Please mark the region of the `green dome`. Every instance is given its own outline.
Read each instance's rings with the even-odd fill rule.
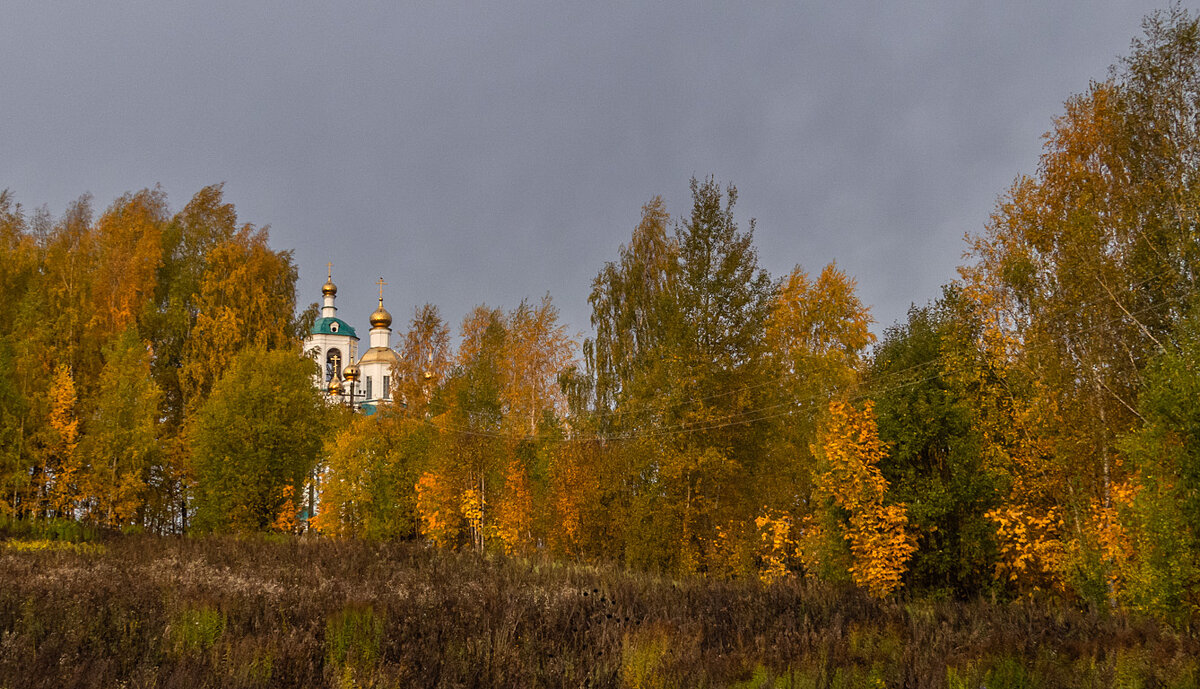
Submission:
[[[342,335],[357,339],[356,333],[353,327],[340,319],[335,317],[321,317],[316,320],[313,325],[311,331],[313,335],[319,334]]]

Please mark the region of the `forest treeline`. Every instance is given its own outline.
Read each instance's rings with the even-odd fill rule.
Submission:
[[[316,305],[297,313],[293,256],[269,247],[266,230],[241,224],[219,185],[205,188],[174,214],[159,189],[124,195],[98,215],[84,196],[56,220],[0,194],[0,509],[15,519],[74,519],[112,528],[183,531],[299,530],[316,502],[314,528],[327,536],[425,540],[441,547],[610,562],[677,575],[820,579],[854,584],[881,598],[904,588],[950,595],[1054,593],[1067,599],[1176,617],[1194,614],[1200,601],[1200,294],[1195,283],[1200,264],[1200,21],[1178,7],[1146,18],[1145,31],[1105,80],[1070,98],[1048,133],[1037,171],[1014,182],[981,232],[969,234],[960,278],[876,339],[852,278],[833,265],[772,278],[757,263],[752,224],[735,220],[736,188],[693,179],[691,208],[672,217],[659,198],[646,204],[629,240],[591,282],[592,336],[580,343],[569,337],[549,296],[508,309],[477,306],[453,333],[432,304],[417,308],[399,345],[402,363],[392,378],[399,403],[367,418],[326,404],[310,382],[317,366],[300,351]]]

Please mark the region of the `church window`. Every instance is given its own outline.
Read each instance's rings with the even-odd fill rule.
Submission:
[[[330,329],[332,333],[337,333],[338,331],[338,327],[339,327],[337,322],[334,322],[330,324]]]
[[[372,378],[367,375],[365,383],[365,396],[367,400],[373,399],[372,390]]]
[[[382,395],[384,399],[390,399],[390,377],[386,375],[383,378],[383,386]]]
[[[325,380],[327,383],[333,379],[335,375],[340,375],[341,369],[341,364],[342,356],[340,350],[336,348],[332,348],[327,351],[325,366]]]

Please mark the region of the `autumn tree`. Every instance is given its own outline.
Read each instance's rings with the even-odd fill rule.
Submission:
[[[200,314],[200,300],[212,250],[231,239],[238,230],[236,209],[223,199],[223,184],[204,187],[164,226],[162,233],[162,260],[158,273],[154,312],[148,320],[145,334],[153,342],[155,354],[152,365],[155,379],[163,393],[163,413],[169,428],[178,428],[182,423],[187,402],[184,397],[181,375],[185,352]]]
[[[781,525],[806,518],[812,496],[815,461],[810,449],[816,443],[818,426],[834,396],[847,395],[858,382],[863,366],[865,349],[876,339],[870,331],[870,310],[857,298],[855,281],[833,264],[827,265],[815,280],[798,266],[782,281],[774,295],[764,332],[769,375],[759,383],[772,416],[768,457],[762,468],[755,502],[767,509],[756,517],[760,531],[766,522],[780,530]]]
[[[1093,598],[1112,598],[1105,589],[1115,561],[1100,554],[1102,535],[1094,528],[1093,503],[1113,510],[1118,491],[1129,479],[1116,440],[1137,428],[1142,372],[1155,351],[1163,349],[1182,313],[1182,297],[1194,290],[1199,255],[1194,246],[1197,165],[1200,140],[1187,125],[1200,109],[1200,37],[1196,19],[1177,7],[1148,17],[1145,35],[1105,81],[1068,100],[1048,137],[1036,176],[1019,178],[1000,203],[984,234],[971,239],[973,262],[962,269],[965,295],[975,303],[984,328],[980,340],[992,360],[1001,363],[1010,405],[1028,434],[1009,447],[1040,448],[1034,452],[1012,452],[1013,504],[996,512],[1001,524],[1048,523],[1057,534],[1064,584]]]
[[[9,297],[0,302],[0,512],[13,517],[21,508],[21,498],[28,493],[32,466],[27,440],[32,429],[30,421],[31,401],[26,395],[29,391],[28,385],[36,379],[28,375],[29,367],[20,363],[27,350],[24,344],[29,334],[25,327],[29,323],[23,318],[22,309],[35,282],[38,263],[36,242],[28,228],[24,211],[7,190],[0,190],[0,290]]]
[[[412,419],[398,410],[386,407],[372,416],[359,415],[325,443],[320,483],[320,507],[315,518],[315,527],[324,534],[373,538],[412,538],[420,528],[417,484],[428,465],[436,431],[421,420]]]
[[[295,285],[297,273],[290,251],[275,251],[270,248],[266,228],[257,230],[247,224],[231,237],[215,245],[209,253],[195,304],[196,320],[184,350],[181,371],[181,389],[184,400],[194,404],[203,400],[217,379],[226,373],[232,360],[246,347],[270,350],[290,347],[298,342]]]
[[[536,434],[539,421],[544,412],[562,417],[566,410],[565,400],[558,379],[560,373],[571,363],[575,343],[566,333],[566,327],[558,322],[558,310],[547,293],[536,307],[525,300],[508,314],[506,322],[507,334],[504,344],[503,363],[505,383],[503,397],[507,416],[515,427],[524,429],[530,436]]]
[[[119,335],[131,325],[136,326],[147,314],[157,287],[158,271],[163,259],[162,232],[168,216],[165,194],[158,188],[125,195],[109,206],[99,219],[94,230],[95,266],[90,276],[93,311],[88,324],[91,335],[98,342],[105,342]]]
[[[402,402],[409,415],[423,417],[437,389],[446,381],[453,363],[449,328],[442,319],[437,307],[432,304],[426,304],[416,309],[401,346],[400,361],[394,373],[394,384],[395,398]]]
[[[823,515],[810,523],[806,559],[813,563],[821,551],[812,552],[812,544],[820,538],[842,538],[848,543],[850,554],[848,571],[855,583],[878,597],[885,597],[898,586],[916,546],[906,528],[908,523],[906,505],[887,500],[888,483],[877,466],[886,455],[886,448],[879,438],[872,403],[865,403],[861,412],[843,402],[830,402],[828,415],[817,450],[821,463],[817,480],[820,496],[826,500],[825,509],[836,508],[841,513]],[[838,532],[830,534],[831,525]]]
[[[96,397],[81,443],[81,453],[86,457],[87,467],[86,481],[87,507],[90,518],[107,527],[118,527],[136,523],[146,500],[147,481],[159,448],[157,435],[160,393],[150,374],[150,351],[131,325],[105,349],[105,364],[98,383]]]
[[[50,410],[44,434],[42,461],[35,476],[36,490],[42,497],[42,514],[74,518],[79,503],[84,494],[83,484],[86,468],[82,457],[78,450],[80,425],[78,414],[78,398],[72,374],[66,364],[59,364],[55,369],[53,382],[50,391]]]
[[[504,430],[505,411],[503,397],[507,382],[504,364],[505,343],[509,333],[502,310],[479,306],[464,317],[460,330],[461,340],[453,370],[431,406],[431,422],[439,432],[428,469],[417,482],[418,506],[426,536],[440,545],[456,545],[456,536],[464,530],[473,546],[482,549],[486,541],[485,524],[492,523],[491,506],[503,484],[503,471],[507,463],[509,447]]]

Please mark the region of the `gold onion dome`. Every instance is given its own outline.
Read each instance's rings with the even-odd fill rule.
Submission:
[[[332,380],[331,378],[328,388],[328,394],[338,396],[342,395],[342,388],[340,379],[335,376]]]
[[[346,381],[352,382],[357,380],[359,376],[359,369],[357,365],[352,363],[345,368],[343,372],[343,376]]]
[[[371,315],[369,319],[370,324],[374,328],[390,327],[392,320],[390,313],[383,307],[382,299],[380,299],[378,307]]]
[[[330,278],[322,287],[322,294],[325,296],[336,296],[337,288]]]

